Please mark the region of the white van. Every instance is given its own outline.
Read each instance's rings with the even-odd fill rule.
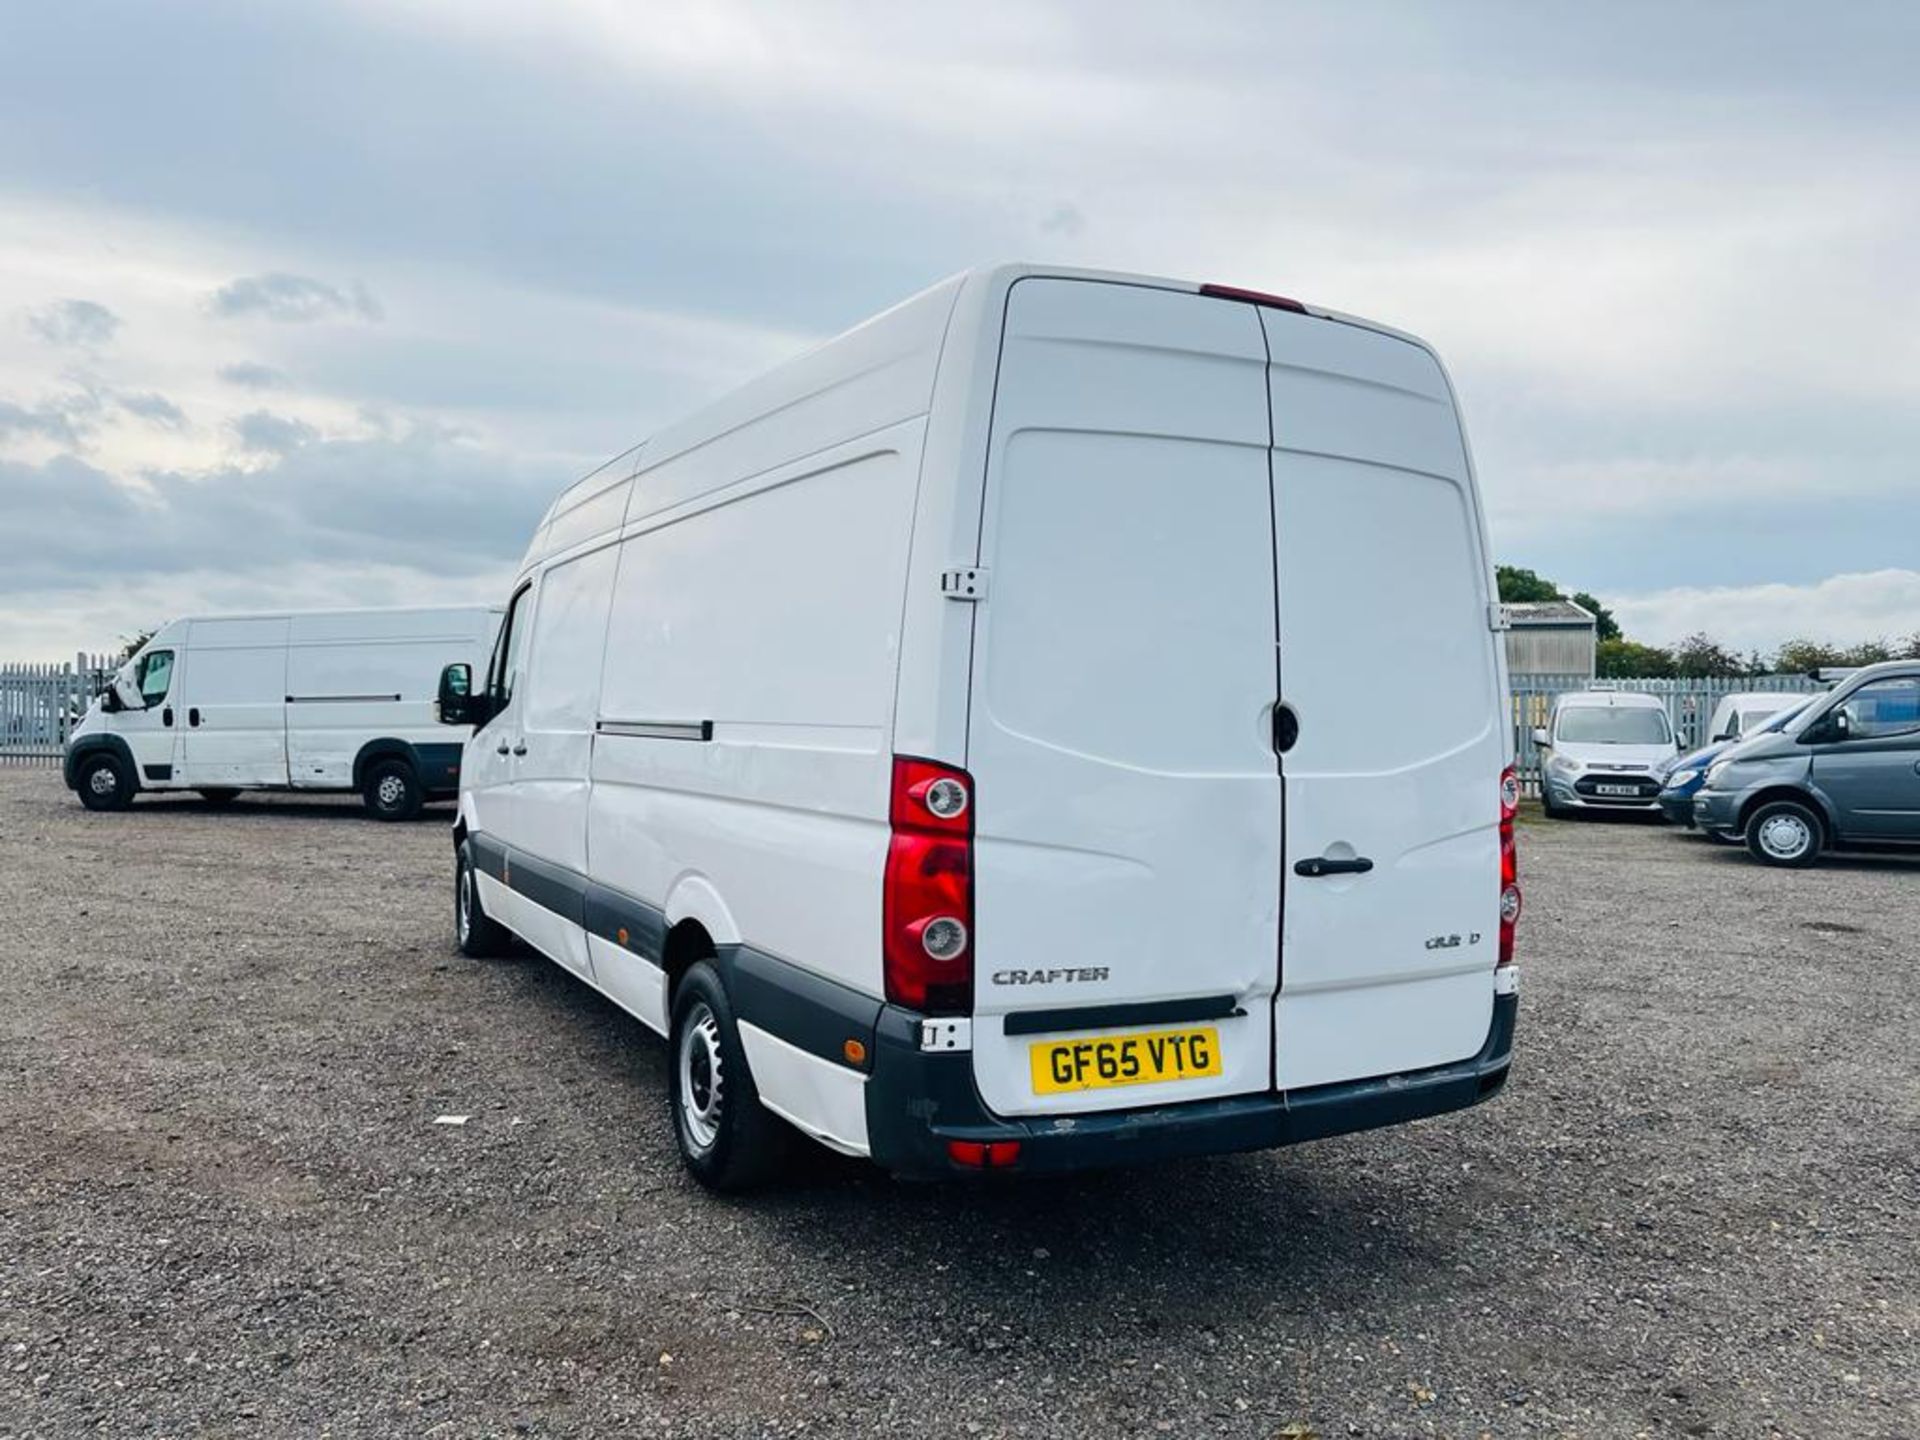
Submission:
[[[498,607],[466,606],[207,616],[171,620],[122,666],[70,736],[65,757],[65,780],[90,810],[124,809],[139,790],[195,790],[212,803],[228,803],[247,789],[360,791],[371,814],[386,820],[410,819],[428,798],[457,792],[462,746],[436,724],[435,687],[446,664],[484,662],[502,614]]]
[[[788,1129],[900,1172],[1043,1171],[1268,1146],[1453,1110],[1489,1097],[1506,1077],[1515,1009],[1513,811],[1503,652],[1481,507],[1448,378],[1423,343],[1372,324],[1251,292],[1126,276],[1005,266],[946,281],[662,432],[566,490],[536,532],[484,681],[456,668],[443,678],[445,718],[472,723],[455,832],[459,944],[485,955],[516,934],[669,1038],[675,1132],[693,1174],[719,1188],[765,1176]]]

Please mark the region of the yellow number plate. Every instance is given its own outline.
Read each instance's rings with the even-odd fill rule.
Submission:
[[[1040,1042],[1030,1046],[1030,1072],[1035,1094],[1048,1094],[1216,1076],[1223,1072],[1217,1028],[1204,1028],[1098,1036]]]

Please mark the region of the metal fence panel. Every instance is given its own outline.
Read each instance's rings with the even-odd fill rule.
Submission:
[[[0,765],[44,765],[60,763],[70,732],[84,714],[93,697],[102,689],[117,662],[112,657],[80,655],[73,662],[56,664],[0,663]]]
[[[1677,734],[1685,738],[1688,750],[1709,743],[1705,730],[1719,701],[1729,694],[1752,692],[1812,693],[1829,687],[1803,674],[1725,679],[1629,679],[1595,680],[1582,674],[1560,675],[1521,675],[1512,677],[1510,691],[1511,721],[1514,727],[1516,765],[1527,793],[1539,793],[1539,757],[1531,735],[1534,728],[1547,726],[1555,697],[1570,691],[1605,689],[1660,695]]]

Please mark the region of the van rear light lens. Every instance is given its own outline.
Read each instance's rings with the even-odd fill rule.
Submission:
[[[1300,302],[1290,298],[1246,288],[1216,284],[1203,284],[1199,291],[1200,295],[1247,302],[1272,308],[1277,308],[1301,314],[1308,314],[1307,308]]]
[[[891,829],[883,892],[883,969],[888,1000],[926,1014],[966,1014],[972,1006],[972,781],[963,770],[926,760],[898,756],[894,761],[890,809]]]
[[[969,1168],[1005,1168],[1016,1164],[1022,1147],[1019,1141],[997,1141],[987,1142],[952,1140],[947,1143],[948,1158],[955,1164]]]
[[[1509,766],[1502,774],[1500,782],[1499,843],[1500,861],[1499,936],[1497,968],[1514,964],[1516,924],[1522,908],[1522,896],[1517,881],[1517,849],[1515,835],[1515,821],[1519,806],[1519,785],[1516,770]]]

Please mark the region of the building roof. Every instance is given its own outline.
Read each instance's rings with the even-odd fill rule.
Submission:
[[[1508,603],[1504,608],[1511,624],[1515,626],[1576,626],[1591,627],[1596,623],[1593,614],[1574,602],[1560,601]]]

